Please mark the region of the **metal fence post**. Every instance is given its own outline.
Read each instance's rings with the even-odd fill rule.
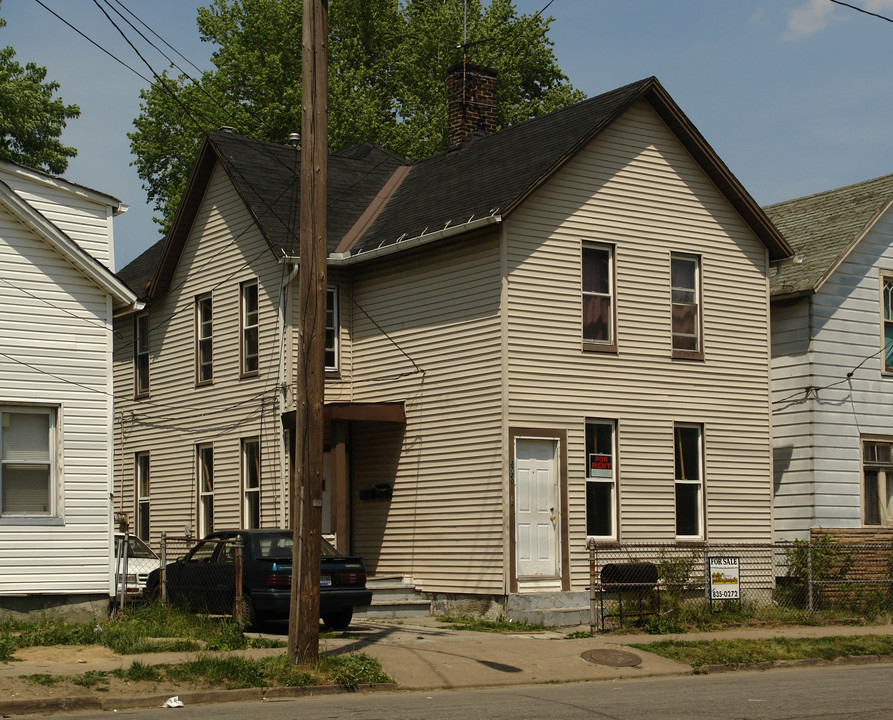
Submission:
[[[235,549],[234,567],[235,579],[235,600],[234,611],[236,616],[234,619],[242,630],[245,624],[244,603],[242,581],[242,572],[243,546],[241,537],[237,537],[234,543]]]
[[[161,542],[160,549],[161,553],[160,564],[160,582],[161,598],[162,602],[166,602],[167,597],[166,578],[166,565],[167,535],[166,531],[161,531]]]
[[[595,578],[596,570],[595,547],[595,542],[589,539],[588,543],[590,569],[589,567],[590,581],[590,634],[595,634],[597,631],[597,599]]]
[[[813,573],[813,564],[812,541],[807,541],[807,563],[808,585],[808,611],[811,616],[814,612]]]

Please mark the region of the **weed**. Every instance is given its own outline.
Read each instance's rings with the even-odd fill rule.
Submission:
[[[495,622],[467,616],[442,616],[437,618],[438,622],[449,624],[453,629],[495,633],[510,632],[540,632],[548,630],[545,626],[523,622],[512,621],[501,615]]]
[[[63,679],[62,677],[48,674],[32,674],[28,675],[20,676],[24,679],[35,684],[46,686],[50,686],[58,683]]]
[[[329,675],[335,683],[344,688],[353,688],[361,684],[391,682],[391,678],[385,673],[376,659],[363,653],[352,653],[348,655],[322,655],[317,662],[317,669]]]
[[[99,671],[91,670],[86,672],[82,675],[71,679],[72,683],[79,686],[100,691],[109,689],[101,686],[108,684],[108,673],[104,671]]]

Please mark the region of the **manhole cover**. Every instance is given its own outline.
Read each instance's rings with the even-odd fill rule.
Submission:
[[[641,658],[634,654],[625,651],[609,649],[596,649],[586,651],[581,654],[581,657],[588,662],[601,665],[615,667],[633,667],[638,666],[641,662]]]

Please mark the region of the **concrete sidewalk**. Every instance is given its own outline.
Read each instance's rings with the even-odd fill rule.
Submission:
[[[846,635],[893,635],[892,625],[874,626],[788,627],[658,636],[637,634],[568,638],[576,630],[588,631],[588,626],[529,633],[484,633],[455,630],[431,618],[415,618],[402,621],[358,621],[352,625],[347,638],[321,638],[320,652],[341,653],[361,651],[376,658],[394,680],[396,689],[449,689],[543,683],[604,680],[691,673],[691,667],[633,648],[631,644],[671,639],[692,640],[721,638],[816,637]],[[0,677],[47,673],[57,675],[82,674],[89,670],[106,671],[129,667],[135,660],[148,665],[182,662],[195,657],[200,653],[153,653],[131,657],[93,651],[88,661],[78,658],[76,650],[61,648],[51,656],[44,655],[38,660],[0,664]],[[16,700],[0,699],[0,711],[5,715],[33,712],[49,713],[79,708],[78,698],[63,698],[35,705],[22,696]],[[256,689],[203,691],[188,694],[188,704],[254,699],[282,694]],[[157,695],[124,699],[94,697],[95,707],[158,707],[164,699]],[[236,651],[249,658],[283,654],[283,648]],[[285,694],[295,695],[305,691],[295,690]]]

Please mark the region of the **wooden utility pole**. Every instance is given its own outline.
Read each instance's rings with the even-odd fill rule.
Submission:
[[[300,356],[297,370],[296,397],[297,412],[295,433],[296,453],[292,494],[294,546],[289,635],[289,657],[292,663],[309,664],[317,661],[319,646],[319,628],[322,491],[324,370],[326,290],[327,86],[327,0],[304,0],[303,9],[301,202],[300,207],[300,266],[299,283],[300,305]]]

